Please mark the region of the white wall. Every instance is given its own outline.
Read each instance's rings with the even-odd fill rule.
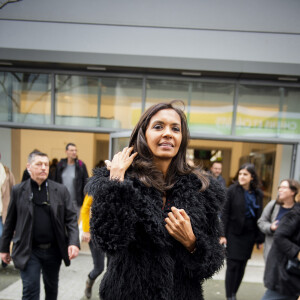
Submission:
[[[135,0],[128,1],[118,0],[114,1],[94,0],[85,1],[73,0],[27,0],[6,4],[0,11],[0,60],[20,60],[46,62],[71,63],[137,67],[235,72],[244,73],[259,73],[289,75],[300,75],[300,17],[300,1],[260,0],[247,1],[230,0],[226,1],[218,0],[206,1],[186,0],[145,1]]]

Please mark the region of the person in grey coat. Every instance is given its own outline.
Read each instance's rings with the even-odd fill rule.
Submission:
[[[274,235],[274,241],[268,256],[264,276],[264,284],[267,289],[261,300],[296,300],[300,295],[300,276],[295,273],[288,271],[286,267],[289,259],[293,259],[300,262],[300,203],[296,203],[292,209],[282,219]],[[300,200],[299,193],[296,197],[297,202]]]
[[[291,210],[295,203],[295,196],[298,189],[298,182],[292,179],[285,179],[280,182],[278,189],[278,195],[276,200],[271,200],[266,206],[263,211],[261,216],[258,220],[257,224],[261,232],[265,234],[264,251],[264,256],[265,262],[273,242],[273,237],[276,230],[278,228],[279,222],[284,215]]]

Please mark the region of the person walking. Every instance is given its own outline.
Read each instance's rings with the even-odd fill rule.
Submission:
[[[46,154],[39,152],[29,154],[27,166],[31,178],[13,187],[9,206],[0,245],[0,254],[3,261],[8,264],[13,260],[15,268],[20,269],[21,278],[23,285],[22,300],[38,300],[40,291],[40,275],[42,271],[45,288],[46,300],[52,300],[57,299],[59,272],[62,258],[66,266],[70,266],[70,261],[78,255],[79,249],[79,236],[76,213],[66,187],[51,180],[47,179],[49,171],[49,160]],[[10,256],[10,242],[13,241],[12,253]]]
[[[0,162],[0,240],[2,235],[3,229],[3,225],[5,222],[6,217],[7,213],[7,209],[10,201],[10,195],[12,188],[15,183],[15,179],[13,174],[8,167],[4,165]],[[8,265],[3,261],[1,261],[2,267],[6,267]],[[1,152],[0,154],[0,161],[1,159]]]
[[[224,228],[225,237],[222,237],[220,242],[227,246],[227,265],[225,279],[226,296],[228,300],[235,300],[237,292],[242,281],[248,259],[250,259],[254,243],[259,249],[264,241],[264,236],[257,227],[257,219],[261,216],[262,210],[263,193],[258,187],[258,177],[254,165],[249,163],[241,165],[237,173],[237,181],[227,189],[227,197],[221,217]]]
[[[88,243],[92,255],[93,263],[93,269],[89,273],[87,277],[85,290],[84,291],[85,296],[90,299],[92,295],[92,288],[97,277],[103,272],[104,268],[104,254],[101,250],[96,247],[91,239],[89,222],[90,224],[90,210],[92,205],[93,199],[90,195],[86,195],[81,209],[82,231],[83,229],[82,237],[82,241]]]
[[[188,129],[185,114],[174,102],[157,104],[149,108],[141,117],[130,138],[129,145],[107,162],[107,170],[103,168],[94,170],[94,176],[87,182],[86,191],[93,199],[90,226],[92,241],[110,256],[110,263],[100,286],[100,296],[102,300],[130,299],[159,300],[183,299],[196,300],[203,299],[202,284],[204,280],[211,277],[223,265],[224,251],[219,242],[221,229],[218,217],[225,197],[223,189],[217,181],[201,170],[187,164],[186,156],[188,141]]]
[[[292,179],[285,179],[280,182],[278,189],[278,195],[276,200],[272,200],[268,203],[264,209],[260,218],[259,218],[257,223],[260,230],[265,234],[264,251],[264,256],[265,262],[273,242],[273,237],[275,232],[278,227],[280,221],[283,216],[292,209],[295,203],[295,193],[298,189],[298,182]]]
[[[71,196],[71,199],[77,211],[77,219],[79,219],[81,206],[82,206],[84,198],[84,187],[86,183],[88,176],[87,168],[83,161],[77,158],[77,146],[73,143],[68,143],[66,146],[66,152],[67,158],[61,159],[59,163],[57,164],[55,176],[55,181],[64,184],[67,188]]]
[[[299,267],[300,261],[300,194],[299,182],[297,190],[291,190],[296,200],[296,203],[292,209],[282,217],[274,235],[274,240],[267,259],[264,276],[264,284],[267,289],[261,300],[297,300],[300,295],[300,271]],[[297,274],[287,268],[288,260],[293,260],[298,265]]]
[[[226,184],[225,180],[222,175],[222,162],[218,161],[213,161],[210,168],[210,172],[223,187],[226,188]]]

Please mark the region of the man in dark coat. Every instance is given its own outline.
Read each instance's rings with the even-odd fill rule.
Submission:
[[[211,165],[210,172],[215,179],[225,188],[226,188],[226,184],[225,180],[222,176],[222,162],[218,161],[214,161]]]
[[[77,150],[76,145],[72,143],[68,143],[66,147],[66,152],[67,158],[61,159],[56,168],[55,181],[64,184],[67,188],[71,196],[71,200],[76,208],[77,210],[77,218],[79,218],[81,206],[82,206],[84,198],[84,187],[86,183],[88,176],[87,168],[83,161],[79,160],[77,157]]]
[[[70,200],[70,196],[66,188],[62,185],[47,179],[49,171],[49,160],[46,154],[39,152],[29,154],[27,166],[31,178],[13,187],[11,200],[9,205],[8,212],[1,241],[0,250],[2,260],[6,263],[10,263],[12,257],[16,269],[20,269],[21,276],[23,284],[23,295],[22,299],[28,299],[32,300],[39,299],[40,287],[40,274],[42,270],[45,287],[46,299],[57,299],[58,287],[58,277],[62,258],[66,266],[70,265],[70,260],[76,257],[79,251],[79,234],[78,230],[76,212]],[[11,239],[13,242],[12,255],[10,256],[9,250]]]

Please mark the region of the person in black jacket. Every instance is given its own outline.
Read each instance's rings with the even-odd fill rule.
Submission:
[[[294,195],[296,202],[292,210],[283,216],[277,229],[275,232],[273,244],[269,253],[266,264],[264,276],[264,284],[267,289],[261,300],[296,300],[300,295],[300,276],[287,271],[286,267],[288,259],[296,259],[300,264],[300,187],[300,183],[296,184],[298,188],[295,192],[295,189],[287,191]]]
[[[60,160],[56,167],[55,177],[55,181],[64,184],[67,188],[71,196],[71,200],[76,208],[77,210],[77,219],[79,218],[81,206],[82,206],[85,195],[84,192],[84,187],[86,183],[88,176],[87,168],[83,161],[79,160],[77,157],[77,150],[76,145],[72,143],[68,143],[66,146],[66,152],[67,158]]]
[[[62,258],[66,265],[70,265],[70,260],[76,257],[79,251],[79,235],[76,214],[76,212],[70,200],[70,196],[66,188],[62,185],[48,179],[49,167],[49,160],[46,154],[39,152],[29,154],[27,168],[31,178],[13,187],[11,197],[0,246],[1,258],[5,263],[9,263],[13,258],[14,266],[20,270],[23,286],[23,300],[35,300],[39,299],[40,287],[40,275],[42,270],[45,288],[46,298],[50,300],[57,299],[58,287],[58,277]],[[10,242],[13,241],[12,255],[10,257]]]
[[[226,296],[228,300],[235,300],[237,292],[243,278],[247,262],[251,255],[254,244],[256,243],[259,249],[264,241],[264,236],[257,227],[257,220],[261,215],[262,211],[263,195],[262,191],[258,188],[258,177],[253,164],[247,163],[240,167],[237,173],[237,182],[230,186],[227,191],[227,197],[221,217],[223,224],[225,237],[221,237],[221,244],[227,245],[227,266],[225,280]]]
[[[94,169],[94,176],[87,182],[86,191],[93,199],[90,227],[93,243],[110,255],[110,262],[100,286],[100,297],[104,300],[129,300],[136,299],[151,300],[155,299],[166,300],[198,300],[203,298],[201,285],[205,279],[209,278],[223,265],[224,251],[219,242],[221,229],[218,216],[225,197],[223,188],[212,178],[200,170],[189,165],[186,160],[186,153],[188,141],[188,129],[185,115],[181,109],[173,102],[157,104],[149,108],[142,116],[132,133],[129,145],[114,156],[111,162],[107,161],[108,170],[104,168]]]

